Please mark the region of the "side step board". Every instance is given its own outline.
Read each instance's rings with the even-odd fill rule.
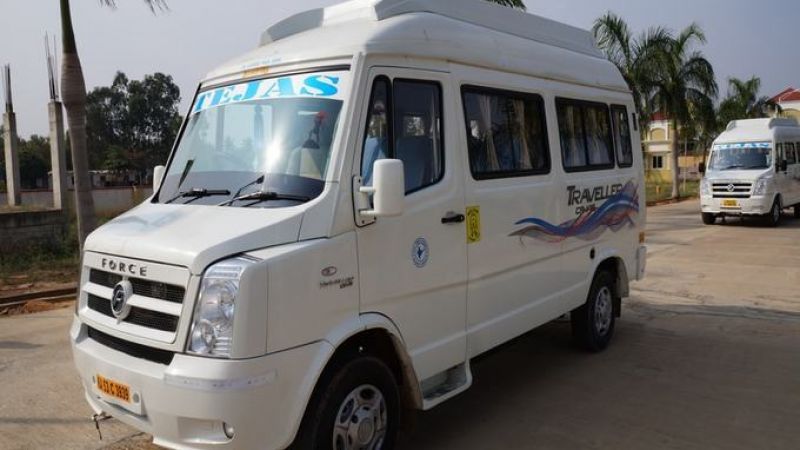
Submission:
[[[423,395],[423,410],[428,410],[449,399],[467,390],[472,385],[472,376],[469,361],[461,364],[422,381],[421,388]]]

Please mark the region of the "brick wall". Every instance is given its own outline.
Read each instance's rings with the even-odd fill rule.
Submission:
[[[0,213],[0,259],[17,251],[38,247],[59,245],[64,238],[67,230],[67,224],[65,216],[59,211],[51,210],[52,211],[10,212]]]

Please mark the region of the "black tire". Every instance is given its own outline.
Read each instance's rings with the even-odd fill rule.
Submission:
[[[794,218],[800,219],[800,204],[796,205],[793,207]]]
[[[356,413],[365,409],[349,410],[345,405],[345,401],[356,392],[366,393],[378,391],[385,401],[386,425],[382,446],[376,447],[385,450],[392,450],[396,442],[400,423],[400,396],[397,381],[389,368],[380,359],[370,356],[359,356],[335,368],[330,376],[321,378],[318,386],[309,404],[292,448],[298,450],[336,450],[340,448],[334,445],[334,426],[341,411],[349,411],[354,414],[344,413],[348,418],[345,422],[358,428],[358,420],[376,422],[375,418],[360,419]],[[369,413],[378,409],[370,408]],[[343,440],[347,437],[337,436]]]
[[[716,215],[712,213],[702,213],[702,222],[706,225],[711,225],[715,224],[716,220]]]
[[[615,281],[613,275],[606,271],[599,271],[595,276],[591,286],[587,300],[585,304],[571,312],[571,324],[573,338],[580,347],[591,352],[599,352],[604,350],[608,345],[614,333],[615,317],[614,305],[618,300],[615,296]],[[603,296],[601,301],[601,291]],[[603,308],[599,312],[598,308]]]
[[[782,213],[782,208],[781,201],[780,197],[777,197],[774,202],[772,207],[770,211],[764,218],[766,225],[772,227],[776,227],[780,224]]]

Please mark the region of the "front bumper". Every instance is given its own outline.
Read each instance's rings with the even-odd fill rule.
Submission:
[[[738,198],[734,199],[716,198],[709,196],[705,196],[701,197],[701,209],[703,213],[708,213],[720,215],[764,215],[769,213],[772,206],[773,196],[768,195],[766,196],[753,196],[749,198]],[[735,205],[725,204],[731,200],[735,200]]]
[[[178,449],[278,449],[287,447],[294,438],[316,378],[316,368],[320,367],[332,350],[329,344],[321,342],[248,360],[224,360],[177,354],[168,366],[137,358],[102,345],[87,336],[87,327],[76,318],[71,329],[73,356],[89,403],[96,413],[104,412],[137,429],[153,435],[155,444]],[[129,404],[111,398],[99,391],[94,381],[97,374],[130,386],[133,402]],[[233,438],[229,439],[223,431],[223,421],[236,429]]]

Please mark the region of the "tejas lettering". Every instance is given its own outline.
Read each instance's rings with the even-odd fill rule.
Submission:
[[[567,186],[568,196],[568,206],[576,206],[575,214],[579,215],[587,211],[595,210],[595,203],[609,198],[621,191],[624,186],[621,184],[615,184],[611,185],[599,186],[592,188],[587,188],[581,189],[575,186]]]
[[[326,98],[339,98],[344,73],[340,72],[308,74],[257,80],[213,89],[199,94],[192,110],[192,114],[208,109],[229,104],[259,100],[282,98],[315,97]]]

